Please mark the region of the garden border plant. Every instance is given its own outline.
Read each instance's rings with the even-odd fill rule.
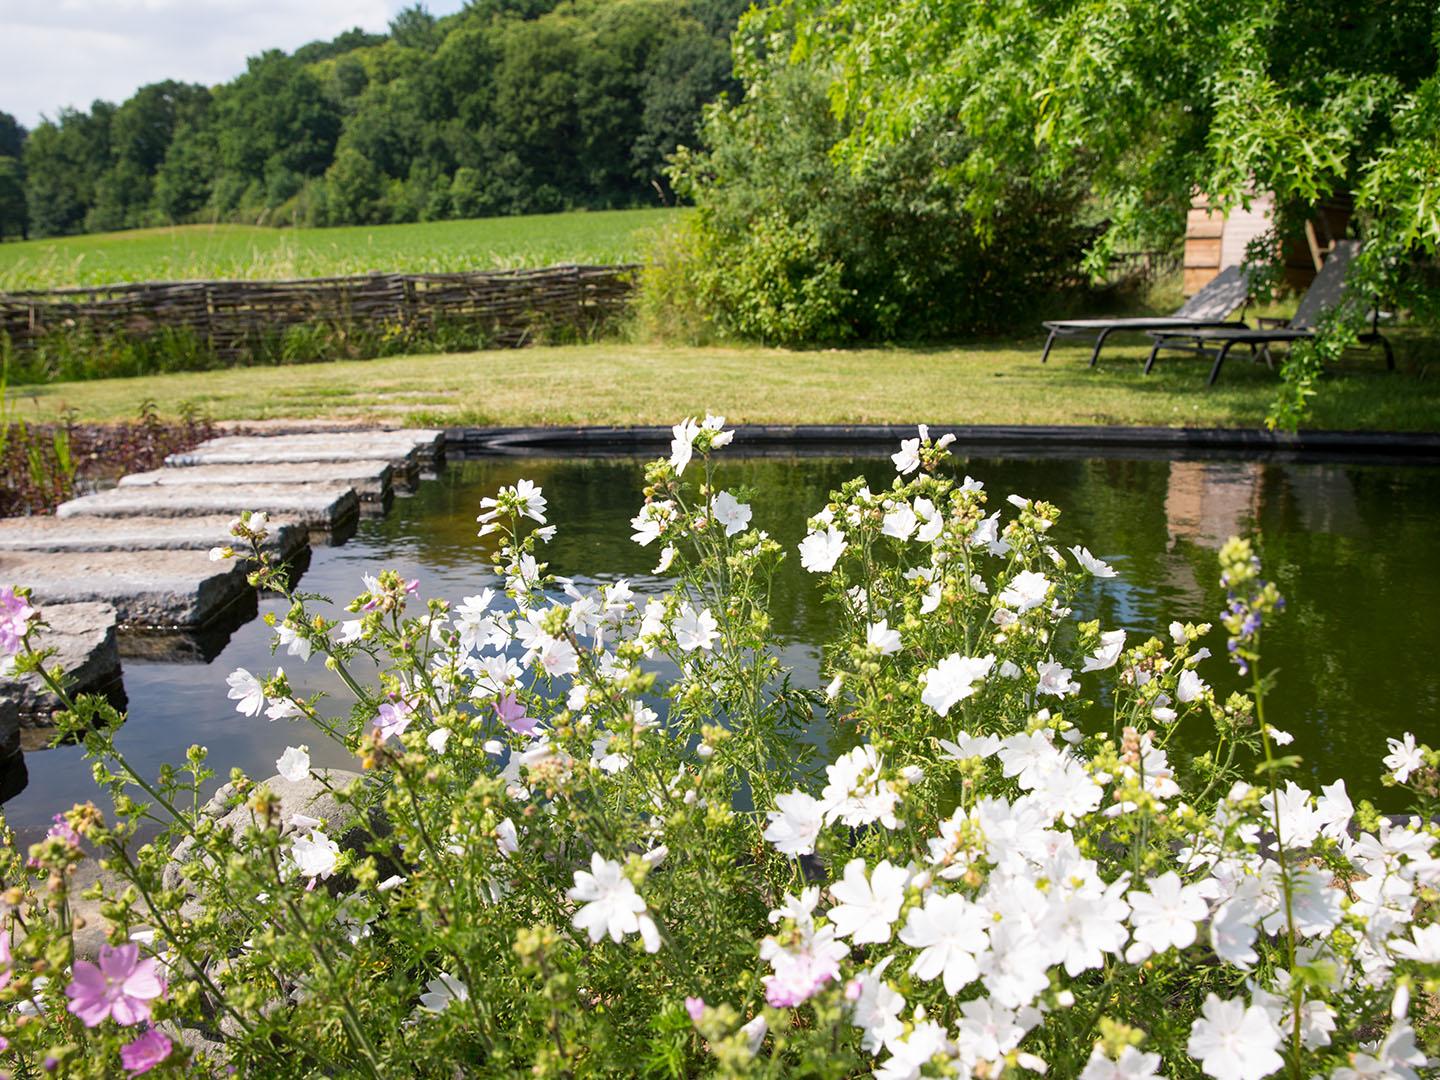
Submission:
[[[1418,816],[1390,819],[1331,784],[1317,797],[1288,780],[1287,734],[1267,714],[1261,633],[1284,603],[1244,539],[1220,552],[1229,658],[1251,685],[1222,699],[1206,681],[1208,625],[1180,624],[1138,642],[1075,613],[1115,571],[1081,544],[1059,549],[1057,507],[1012,494],[995,510],[981,481],[947,475],[948,437],[905,439],[889,489],[847,482],[814,517],[797,553],[836,611],[822,689],[799,686],[781,664],[767,608],[775,568],[789,553],[753,523],[748,492],[723,489],[715,455],[734,435],[710,416],[675,426],[671,457],[651,464],[633,533],[674,584],[645,596],[621,579],[588,586],[549,573],[542,556],[555,531],[544,492],[524,480],[481,502],[479,521],[504,593],[488,588],[452,607],[389,569],[368,577],[342,619],[330,619],[264,553],[265,514],[245,513],[216,557],[254,559],[252,580],[289,600],[273,639],[290,664],[324,660],[351,699],[298,694],[286,674],[229,676],[236,711],[338,741],[364,766],[363,777],[312,769],[307,742],[288,747],[267,783],[236,772],[208,803],[205,749],[149,778],[118,754],[112,734],[123,717],[99,698],[67,699],[66,731],[81,737],[115,812],[76,806],[28,854],[6,850],[0,1035],[17,1074],[179,1074],[230,1065],[247,1075],[811,1076],[1138,1077],[1420,1077],[1436,1031],[1425,1015],[1440,981],[1435,814],[1440,756],[1408,736],[1390,740],[1384,768],[1413,796]],[[99,892],[110,940],[95,963],[73,956],[70,880],[88,845],[124,883]],[[44,614],[11,587],[0,592],[0,650],[65,693],[33,644]],[[1166,752],[1178,729],[1212,725],[1214,751],[1181,763]],[[823,712],[837,741],[832,761],[811,769],[802,736]],[[334,801],[327,821],[281,801],[286,784],[311,784]],[[179,1041],[184,1026],[218,1038],[205,1053]]]

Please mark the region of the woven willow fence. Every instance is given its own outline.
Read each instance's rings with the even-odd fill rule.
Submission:
[[[0,330],[19,351],[53,333],[79,329],[98,337],[145,337],[168,332],[185,332],[206,343],[218,359],[235,360],[253,353],[256,342],[300,325],[315,324],[357,329],[428,329],[443,323],[472,325],[487,345],[518,346],[546,331],[591,334],[624,309],[635,286],[637,265],[589,266],[570,265],[530,270],[419,274],[382,274],[280,281],[199,281],[125,284],[0,293]]]

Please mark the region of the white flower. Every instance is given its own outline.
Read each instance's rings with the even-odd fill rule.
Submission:
[[[265,704],[265,695],[260,681],[247,670],[243,668],[238,668],[228,676],[226,681],[229,688],[227,698],[237,701],[236,711],[246,716],[253,717],[259,715]]]
[[[297,837],[291,844],[290,857],[302,875],[313,879],[318,878],[323,880],[331,876],[338,862],[340,853],[338,844],[318,829],[312,829],[307,836]]]
[[[579,665],[576,651],[569,641],[562,638],[553,638],[546,641],[540,649],[537,656],[539,665],[552,679],[574,674],[578,669]]]
[[[859,992],[855,997],[852,1019],[854,1025],[863,1029],[862,1044],[867,1051],[875,1055],[887,1044],[904,1033],[904,1025],[898,1017],[907,1002],[882,976],[894,957],[887,957],[874,968],[861,972],[854,980]]]
[[[843,674],[837,673],[825,689],[825,695],[827,699],[832,701],[836,698],[843,686]]]
[[[1187,668],[1181,672],[1177,683],[1176,696],[1181,703],[1190,703],[1202,698],[1209,688],[1207,684],[1202,681],[1197,673],[1192,669]]]
[[[799,546],[802,567],[813,573],[826,573],[832,570],[835,564],[849,545],[839,529],[832,525],[823,532],[812,532],[806,536]]]
[[[914,510],[920,525],[916,535],[917,540],[923,543],[930,543],[938,538],[944,527],[944,518],[931,500],[923,497],[916,497],[914,504]]]
[[[441,1013],[453,1003],[469,1001],[468,986],[448,973],[441,972],[437,978],[427,981],[426,992],[420,995],[420,1006],[431,1013]]]
[[[890,655],[899,651],[901,647],[901,638],[898,631],[888,628],[888,620],[881,620],[867,628],[867,646],[878,650],[881,655]]]
[[[287,623],[282,623],[276,629],[279,646],[286,646],[288,655],[301,657],[303,663],[311,657],[313,645],[309,639],[301,635],[291,626]]]
[[[286,780],[292,782],[298,782],[304,779],[309,775],[310,765],[310,759],[307,746],[303,745],[298,747],[288,747],[276,762],[277,772]]]
[[[1217,1080],[1259,1080],[1283,1067],[1284,1061],[1276,1050],[1282,1039],[1282,1034],[1275,1022],[1263,1008],[1246,1005],[1244,999],[1223,1000],[1211,992],[1204,1003],[1202,1017],[1195,1019],[1188,1042],[1188,1054],[1201,1061],[1204,1072]]]
[[[776,810],[767,813],[769,824],[763,834],[781,853],[794,856],[813,853],[815,841],[824,823],[826,805],[807,794],[798,790],[776,797]]]
[[[1139,963],[1153,954],[1163,952],[1172,947],[1183,949],[1193,944],[1197,936],[1197,923],[1208,915],[1207,889],[1198,885],[1184,885],[1178,875],[1172,870],[1147,881],[1148,892],[1130,891],[1128,898],[1131,908],[1131,920],[1134,942],[1125,953],[1129,963]]]
[[[693,418],[688,418],[672,427],[671,456],[669,460],[677,475],[681,475],[693,456],[693,442],[702,430]]]
[[[632,533],[632,540],[641,546],[647,546],[661,535],[673,518],[674,510],[673,504],[665,500],[659,500],[645,503],[638,514],[631,519]]]
[[[653,571],[656,574],[661,574],[667,572],[677,554],[677,548],[672,544],[665,546],[661,552],[660,559]]]
[[[709,651],[719,636],[717,629],[717,621],[708,608],[697,610],[687,601],[681,606],[673,624],[673,632],[677,646],[684,652],[692,652],[698,649]]]
[[[865,860],[856,857],[846,865],[842,879],[830,887],[830,892],[837,904],[827,913],[838,937],[850,937],[854,944],[876,944],[890,941],[892,924],[898,918],[910,874],[906,868],[894,866],[887,859],[879,863],[867,880]]]
[[[984,546],[991,555],[999,557],[1007,554],[1010,550],[1010,544],[1000,536],[1000,511],[996,512],[980,522],[973,531],[970,538],[971,543],[978,546]]]
[[[1143,1053],[1134,1046],[1126,1045],[1117,1059],[1111,1060],[1097,1046],[1078,1080],[1166,1080],[1158,1071],[1161,1061],[1159,1053]]]
[[[361,639],[363,632],[363,621],[359,619],[343,621],[336,641],[341,644],[349,644]]]
[[[1388,943],[1390,951],[1396,955],[1427,965],[1440,964],[1440,923],[1427,926],[1414,926],[1411,930],[1411,939],[1394,938]]]
[[[882,534],[902,541],[907,540],[914,532],[918,524],[918,517],[908,502],[900,502],[891,510],[885,514],[882,524]]]
[[[900,799],[889,783],[881,778],[883,762],[874,746],[868,744],[855,747],[826,768],[827,782],[821,797],[826,809],[826,821],[839,820],[853,828],[877,822],[892,830],[900,825],[893,812]]]
[[[988,675],[995,662],[995,657],[992,653],[982,657],[968,657],[955,653],[945,658],[920,676],[920,680],[923,686],[922,701],[942,716],[946,716],[953,705],[971,696],[975,691],[975,684]]]
[[[1078,692],[1079,684],[1071,679],[1072,672],[1061,663],[1053,660],[1040,663],[1037,668],[1038,681],[1036,687],[1036,693],[1063,697]]]
[[[998,598],[1001,603],[1022,613],[1044,603],[1051,585],[1050,581],[1043,575],[1037,572],[1027,570],[1021,572],[1011,579]]]
[[[919,978],[929,981],[942,976],[946,992],[954,995],[980,975],[976,957],[988,948],[985,926],[988,916],[980,907],[958,894],[933,894],[922,907],[912,909],[898,937],[904,944],[922,950],[909,969]]]
[[[1102,633],[1100,637],[1101,647],[1085,658],[1081,672],[1104,670],[1114,666],[1123,651],[1126,638],[1126,631],[1119,629]]]
[[[450,729],[445,727],[438,727],[427,735],[426,740],[428,747],[437,753],[444,753],[452,733]]]
[[[1383,763],[1400,784],[1406,783],[1410,775],[1424,765],[1424,755],[1417,745],[1413,734],[1406,731],[1403,741],[1392,738],[1386,740],[1391,753],[1383,759]]]
[[[746,530],[753,515],[749,504],[738,502],[729,491],[721,491],[715,497],[712,504],[712,513],[716,521],[723,526],[726,536],[731,536]]]
[[[566,893],[569,898],[583,904],[572,918],[573,925],[587,932],[591,942],[597,942],[607,935],[618,944],[627,933],[641,932],[648,953],[658,951],[659,939],[644,902],[629,879],[624,876],[622,864],[605,859],[597,852],[592,854],[589,871],[574,871],[575,886]]]
[[[890,456],[899,474],[904,475],[917,470],[921,464],[920,457],[921,438],[901,439],[901,449]]]
[[[1088,573],[1097,578],[1112,578],[1116,576],[1116,571],[1106,563],[1092,555],[1089,550],[1081,546],[1073,546],[1069,550],[1076,560]]]

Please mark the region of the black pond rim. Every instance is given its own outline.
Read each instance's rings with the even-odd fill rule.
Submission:
[[[954,452],[961,456],[1076,458],[1217,459],[1420,465],[1440,465],[1440,432],[1324,431],[1276,432],[1254,429],[1087,426],[977,425],[929,423],[932,437],[955,433]],[[672,433],[667,426],[576,426],[572,427],[458,427],[445,429],[446,450],[458,456],[638,456],[668,449]],[[878,424],[832,425],[739,425],[735,425],[735,441],[726,452],[750,456],[869,456],[894,451],[901,439],[915,437],[918,425]]]

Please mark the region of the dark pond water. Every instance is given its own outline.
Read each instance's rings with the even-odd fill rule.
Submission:
[[[1082,543],[1115,566],[1121,576],[1094,586],[1083,613],[1138,634],[1163,633],[1170,620],[1214,621],[1224,599],[1216,581],[1216,551],[1230,534],[1258,533],[1267,570],[1288,598],[1287,611],[1266,635],[1267,664],[1282,680],[1269,706],[1272,722],[1291,731],[1312,783],[1344,777],[1352,794],[1390,803],[1378,780],[1385,736],[1410,730],[1423,740],[1440,741],[1440,666],[1434,659],[1440,624],[1440,467],[1259,462],[971,457],[957,466],[986,482],[996,505],[1011,491],[1053,501],[1066,512],[1057,534],[1064,544]],[[649,574],[656,553],[630,543],[628,522],[641,500],[642,462],[628,459],[555,460],[503,458],[455,462],[381,520],[362,522],[357,535],[341,547],[317,549],[301,586],[344,602],[361,590],[361,573],[389,566],[421,580],[421,595],[458,599],[495,583],[476,551],[473,524],[479,498],[523,476],[542,484],[560,533],[547,550],[553,572],[594,580],[629,576],[640,592],[665,588]],[[131,712],[118,744],[139,767],[152,774],[163,761],[179,761],[190,743],[206,745],[221,776],[233,765],[264,776],[285,746],[303,739],[291,725],[240,717],[226,699],[225,676],[237,666],[260,672],[278,663],[306,690],[330,686],[318,662],[270,656],[266,627],[251,621],[207,664],[125,662],[124,682]],[[731,458],[722,466],[721,483],[755,489],[754,522],[792,548],[831,488],[859,473],[884,486],[895,475],[888,458]],[[26,754],[29,785],[4,808],[22,840],[34,835],[56,811],[94,794],[80,750],[68,747]],[[813,579],[792,556],[778,585],[774,615],[787,660],[811,680],[827,617]],[[316,765],[351,765],[343,754],[306,733]],[[1217,659],[1207,673],[1222,688],[1231,680]],[[1208,644],[1223,656],[1223,631]],[[270,599],[260,609],[280,611]]]

